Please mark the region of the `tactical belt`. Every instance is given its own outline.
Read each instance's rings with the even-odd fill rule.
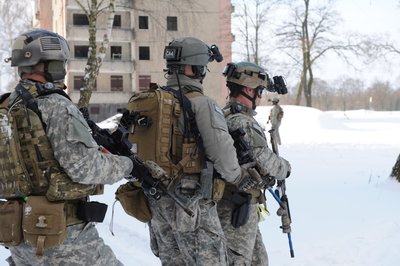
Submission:
[[[259,189],[250,189],[245,191],[248,193],[252,195],[251,204],[262,203],[264,198],[263,195]],[[237,187],[231,184],[226,183],[225,189],[224,192],[222,199],[230,201],[232,201],[232,195],[233,193],[238,191]]]
[[[102,203],[96,202],[87,202],[89,201],[78,199],[80,200],[75,200],[65,202],[65,207],[67,218],[67,226],[88,222],[103,222],[107,209],[107,205]]]

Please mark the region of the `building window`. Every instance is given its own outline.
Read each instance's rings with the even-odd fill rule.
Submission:
[[[94,115],[98,115],[100,112],[100,106],[98,105],[91,105],[90,108],[90,114]]]
[[[111,46],[111,59],[114,60],[121,60],[122,58],[122,47],[120,46]]]
[[[76,90],[80,90],[81,87],[82,89],[83,83],[83,76],[74,76],[74,83],[73,83],[74,85],[73,89]]]
[[[146,46],[147,47],[139,47],[139,60],[150,60],[150,47]]]
[[[85,45],[80,46],[78,45],[74,47],[74,50],[75,58],[88,58],[88,56],[89,46]]]
[[[73,25],[85,26],[89,25],[89,22],[88,17],[84,14],[73,14]]]
[[[123,76],[117,75],[112,75],[111,78],[111,91],[123,91]]]
[[[149,29],[148,20],[148,16],[139,16],[139,29]]]
[[[122,27],[121,26],[121,15],[114,15],[113,26],[113,27],[118,28]]]
[[[148,90],[150,88],[151,76],[149,75],[139,75],[139,91]]]
[[[178,30],[177,21],[177,17],[173,16],[173,17],[171,16],[167,16],[167,30],[170,31],[176,31]]]
[[[74,80],[73,87],[74,90],[80,90],[83,86],[83,80],[84,76],[74,76]],[[95,91],[97,90],[97,79],[94,84],[94,88],[93,86],[92,90]]]

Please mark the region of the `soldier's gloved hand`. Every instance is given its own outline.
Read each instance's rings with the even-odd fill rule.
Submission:
[[[237,186],[241,191],[245,191],[254,187],[258,186],[263,183],[261,177],[255,168],[253,168],[255,165],[254,161],[250,163],[244,164],[241,167],[241,177],[238,183],[237,182]]]
[[[276,181],[275,177],[271,176],[267,176],[269,177],[265,178],[265,183],[266,183],[268,187],[272,188],[276,183]]]

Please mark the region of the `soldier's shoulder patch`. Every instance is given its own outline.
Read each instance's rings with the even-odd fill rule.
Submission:
[[[224,114],[222,110],[218,105],[214,103],[213,105],[214,109],[214,111],[218,113],[223,116],[224,116]]]
[[[261,135],[265,135],[262,133],[264,132],[264,128],[263,128],[257,123],[253,123],[252,122],[251,127],[261,134]]]

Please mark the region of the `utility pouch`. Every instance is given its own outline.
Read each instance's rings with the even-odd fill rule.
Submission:
[[[191,142],[193,143],[183,143],[182,146],[182,151],[183,173],[186,174],[197,174],[201,172],[202,168],[201,161],[200,159],[198,146],[196,142]]]
[[[202,193],[204,199],[212,199],[213,195],[213,172],[214,168],[212,163],[210,161],[206,161],[205,167],[201,170],[200,181]]]
[[[19,201],[15,200],[8,201],[0,201],[0,244],[6,246],[16,246],[20,244],[22,240],[22,205]]]
[[[232,193],[232,197],[231,200],[235,207],[232,213],[231,222],[231,223],[234,228],[238,228],[243,225],[244,225],[248,222],[249,216],[250,206],[252,197],[251,194],[244,192],[240,191]]]
[[[40,257],[44,254],[44,249],[57,246],[63,243],[66,237],[66,213],[64,209],[64,202],[52,203],[54,202],[49,202],[45,196],[30,196],[26,203],[23,206],[23,217],[22,222],[23,234],[25,242],[33,247],[36,247],[36,255]]]
[[[56,171],[51,173],[50,177],[49,186],[46,194],[47,200],[51,201],[70,200],[79,199],[93,194],[96,190],[96,185],[90,185],[73,182],[64,172]]]
[[[121,204],[124,210],[128,215],[132,216],[138,220],[145,223],[149,222],[151,220],[152,216],[149,204],[148,199],[144,193],[143,189],[141,187],[137,186],[132,182],[128,182],[128,183],[121,185],[117,190],[115,194],[116,196],[116,200],[120,201]]]
[[[214,201],[218,201],[221,200],[224,194],[225,186],[225,181],[219,178],[214,178],[213,183],[213,194],[212,198]]]
[[[105,217],[108,205],[103,203],[97,202],[93,202],[81,201],[78,203],[77,212],[77,218],[84,221],[89,222],[103,222],[103,221]]]

